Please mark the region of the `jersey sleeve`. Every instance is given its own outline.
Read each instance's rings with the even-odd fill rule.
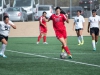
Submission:
[[[9,21],[10,24],[15,25],[12,21]]]
[[[82,17],[82,21],[85,22],[85,20],[83,16]]]
[[[42,18],[41,16],[39,21],[42,22]]]
[[[99,23],[100,21],[100,15],[99,17]]]

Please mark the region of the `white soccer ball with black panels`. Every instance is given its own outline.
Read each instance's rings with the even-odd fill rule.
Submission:
[[[65,59],[67,57],[67,53],[63,52],[60,54],[60,58],[62,59]]]

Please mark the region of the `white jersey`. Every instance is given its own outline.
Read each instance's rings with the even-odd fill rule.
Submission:
[[[7,24],[6,25],[4,21],[1,21],[0,24],[0,34],[6,36],[8,36],[10,31],[11,26]],[[13,22],[9,21],[10,24],[14,25]]]
[[[83,27],[83,23],[85,22],[84,17],[80,15],[81,16],[77,16],[74,18],[75,28],[76,29],[84,28]]]
[[[91,16],[90,18],[89,16],[90,28],[96,27],[99,28],[100,16],[96,15],[95,17]]]

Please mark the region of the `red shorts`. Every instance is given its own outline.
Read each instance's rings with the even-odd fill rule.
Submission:
[[[67,34],[66,30],[56,30],[55,33],[57,38],[60,39],[58,38],[62,38],[66,39],[67,38]]]
[[[47,33],[47,28],[43,27],[40,27],[40,33]]]

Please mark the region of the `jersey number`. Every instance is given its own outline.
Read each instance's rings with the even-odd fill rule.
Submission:
[[[77,19],[77,22],[79,22],[79,19]]]
[[[6,26],[5,25],[5,30],[9,30],[10,29]]]

